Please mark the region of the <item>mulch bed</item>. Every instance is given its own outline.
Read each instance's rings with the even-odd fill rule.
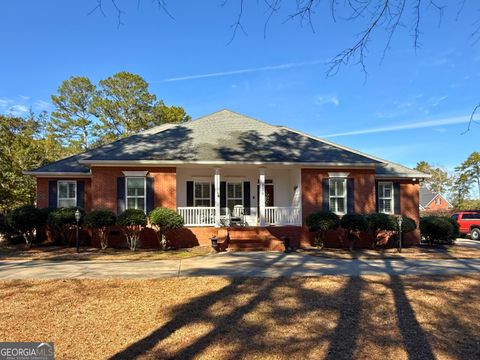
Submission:
[[[163,359],[167,358],[190,359],[230,359],[234,358],[257,359],[408,359],[480,359],[480,276],[444,277],[413,276],[405,277],[369,276],[352,278],[329,276],[310,278],[179,278],[155,280],[68,280],[46,281],[0,281],[0,341],[54,341],[56,359]]]
[[[26,250],[24,245],[4,245],[0,247],[0,260],[151,260],[182,259],[197,256],[207,255],[212,253],[212,247],[200,246],[184,249],[163,251],[152,249],[141,249],[134,251],[127,249],[119,249],[109,248],[105,249],[81,247],[80,253],[75,252],[77,248],[46,245],[42,245]]]

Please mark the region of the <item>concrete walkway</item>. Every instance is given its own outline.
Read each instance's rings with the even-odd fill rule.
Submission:
[[[157,278],[183,276],[224,276],[235,277],[246,276],[263,277],[296,276],[341,275],[351,276],[383,274],[394,275],[443,275],[466,274],[480,274],[480,259],[415,260],[352,260],[319,258],[299,253],[285,254],[281,253],[256,252],[252,253],[225,253],[182,260],[134,261],[51,261],[0,261],[0,280],[21,279],[58,279],[81,278]]]

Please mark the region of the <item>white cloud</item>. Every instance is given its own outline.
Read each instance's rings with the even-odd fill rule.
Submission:
[[[340,102],[339,98],[336,95],[332,94],[326,94],[324,95],[320,95],[316,97],[315,103],[318,105],[324,105],[331,104],[335,106],[339,106]]]
[[[34,103],[35,108],[37,108],[39,110],[48,110],[50,108],[51,104],[48,102],[41,100],[39,100]]]
[[[0,99],[0,107],[3,107],[4,108],[8,106],[12,103],[12,101],[8,99]]]
[[[235,70],[220,72],[182,76],[164,79],[159,81],[154,81],[150,83],[159,83],[181,81],[198,79],[225,76],[241,74],[258,72],[288,69],[309,66],[325,63],[325,61],[316,60],[314,61],[306,62],[290,63],[275,65],[263,66],[265,67],[250,68]]]
[[[23,115],[29,112],[29,108],[27,106],[23,105],[14,105],[9,108],[9,113],[19,116]]]
[[[346,132],[323,135],[322,137],[328,138],[344,136],[361,135],[366,134],[390,132],[415,129],[424,128],[435,127],[465,123],[468,123],[470,120],[470,116],[461,116],[457,117],[452,117],[441,119],[422,121],[413,123],[401,124],[397,124],[388,126],[355,130]]]

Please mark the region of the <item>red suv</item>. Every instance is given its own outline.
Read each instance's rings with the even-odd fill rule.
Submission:
[[[480,210],[471,210],[469,211],[460,211],[453,214],[452,216],[458,223],[460,228],[459,230],[461,234],[469,234],[472,240],[480,240]]]

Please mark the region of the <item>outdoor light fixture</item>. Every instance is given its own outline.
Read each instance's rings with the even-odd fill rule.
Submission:
[[[402,250],[402,225],[403,219],[401,215],[399,215],[397,219],[398,223],[399,231],[399,246],[398,250],[401,254]]]
[[[81,219],[81,214],[78,208],[75,212],[76,228],[76,243],[77,253],[79,253],[79,223]]]

